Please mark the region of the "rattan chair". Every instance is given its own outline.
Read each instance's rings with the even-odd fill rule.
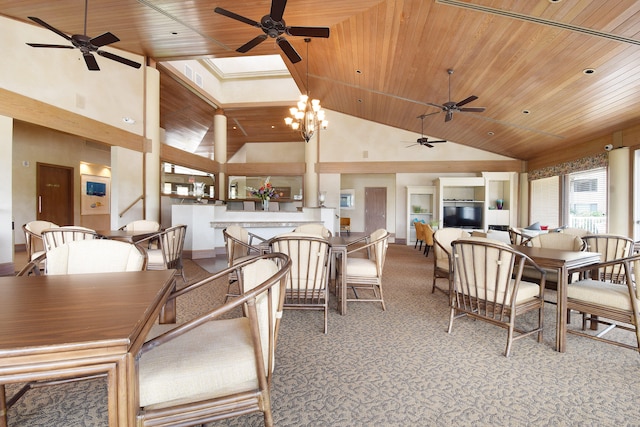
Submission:
[[[632,239],[621,235],[592,234],[582,237],[586,245],[586,250],[592,252],[597,252],[601,254],[601,261],[606,262],[628,257],[633,254],[634,247],[634,243]],[[613,264],[601,267],[598,271],[598,277],[592,277],[592,279],[615,282],[620,281],[622,284],[626,280],[623,265],[618,262]]]
[[[182,257],[187,225],[175,225],[159,233],[140,240],[135,243],[145,251],[148,259],[147,266],[147,270],[153,270],[174,269],[179,271],[184,282],[186,282],[186,278],[184,273]],[[158,249],[149,248],[148,242],[158,242]]]
[[[259,255],[269,248],[263,246],[258,246],[261,244],[265,245],[267,240],[255,234],[240,226],[232,225],[223,230],[223,235],[227,257],[228,267],[232,267],[237,263],[250,259]],[[228,280],[228,288],[226,298],[236,296],[240,294],[240,289],[232,289],[238,286],[237,279],[235,275],[235,270],[231,270]]]
[[[96,231],[85,227],[69,226],[59,227],[42,230],[41,236],[45,252],[47,252],[54,248],[72,241],[98,239],[100,237]]]
[[[139,386],[139,407],[137,419],[139,426],[197,425],[254,412],[263,412],[265,426],[273,426],[270,391],[275,360],[275,352],[287,275],[292,263],[284,254],[272,253],[244,261],[173,293],[169,298],[174,299],[208,285],[215,285],[216,279],[227,277],[234,269],[244,291],[239,296],[179,325],[155,325],[149,335],[149,339],[142,347],[136,360]]]
[[[518,245],[527,245],[530,238],[530,236],[527,236],[516,229],[510,226],[508,230],[511,243],[511,244]]]
[[[365,244],[354,248],[347,251],[346,258],[344,262],[346,282],[340,283],[337,292],[341,292],[343,286],[347,286],[347,293],[346,302],[380,302],[383,310],[386,310],[384,299],[382,283],[382,277],[388,244],[389,232],[384,229],[378,229],[369,236]],[[367,297],[359,297],[358,292],[363,290],[370,295]],[[336,277],[341,278],[342,276],[339,270]],[[349,297],[349,290],[352,291],[353,297]],[[365,253],[367,256],[360,256]]]
[[[157,221],[147,220],[135,220],[121,227],[120,226],[120,230],[140,232],[155,232],[160,230],[160,225]]]
[[[22,226],[25,238],[25,247],[28,257],[28,263],[24,268],[28,270],[33,270],[36,274],[40,274],[40,262],[29,265],[31,262],[38,259],[42,262],[45,251],[41,235],[42,231],[46,229],[54,228],[59,226],[53,222],[40,220],[36,220],[27,223]]]
[[[515,250],[506,244],[485,238],[470,238],[457,240],[452,243],[453,267],[452,291],[450,295],[450,313],[448,333],[452,333],[453,321],[466,315],[508,329],[507,340],[504,356],[509,356],[513,341],[536,333],[538,342],[542,342],[543,336],[544,308],[544,271],[525,255]],[[519,315],[533,310],[538,310],[538,323],[533,329],[524,330],[516,327],[516,320]],[[522,280],[522,273],[525,262],[538,269],[542,277],[540,285]],[[473,341],[475,336],[471,334]]]
[[[328,303],[329,299],[328,284],[330,270],[331,248],[328,241],[315,235],[298,232],[294,232],[275,237],[271,242],[271,252],[279,252],[288,255],[292,262],[291,270],[287,284],[284,309],[320,310],[324,311],[324,333],[327,334],[328,322]]]
[[[432,294],[437,289],[449,295],[450,290],[450,284],[452,267],[451,244],[456,239],[471,237],[468,232],[459,228],[443,228],[435,231],[433,236],[434,244],[434,273],[432,285]],[[437,286],[437,279],[447,279],[447,288],[444,289]]]
[[[583,313],[581,330],[567,328],[567,332],[600,341],[635,350],[640,352],[640,333],[639,329],[640,317],[640,288],[637,282],[637,275],[634,283],[634,273],[640,272],[640,255],[637,254],[633,256],[600,263],[595,265],[582,268],[578,271],[587,275],[593,272],[615,271],[620,273],[613,275],[598,275],[593,278],[587,278],[568,284],[567,289],[567,308]],[[605,334],[615,327],[635,332],[636,345],[632,345],[616,340],[604,338]],[[586,331],[587,320],[592,323],[609,325],[604,331],[587,333]]]
[[[307,224],[304,224],[296,227],[293,231],[312,235],[316,235],[322,238],[328,238],[332,236],[332,232],[328,229],[321,223],[311,223]]]

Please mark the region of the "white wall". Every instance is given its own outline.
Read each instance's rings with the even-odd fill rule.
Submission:
[[[12,229],[13,211],[13,202],[11,197],[12,187],[12,144],[0,144],[0,182],[4,182],[0,189],[0,195],[3,201],[0,205],[0,274],[12,274],[14,271],[7,271],[3,266],[11,267],[13,260],[13,245],[14,233]],[[13,137],[13,121],[10,117],[0,116],[0,140],[6,140],[11,141]]]

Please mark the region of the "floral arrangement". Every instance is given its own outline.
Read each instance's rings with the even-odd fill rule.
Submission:
[[[248,187],[247,188],[250,192],[250,194],[262,200],[268,200],[280,197],[279,196],[275,189],[270,182],[270,177],[267,177],[262,186],[258,188]]]

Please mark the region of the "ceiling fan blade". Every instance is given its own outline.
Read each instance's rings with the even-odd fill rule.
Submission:
[[[83,53],[83,56],[88,69],[92,71],[99,71],[100,69],[95,58],[92,54],[87,52],[88,53]]]
[[[424,145],[430,148],[431,148],[435,147],[429,143],[428,143],[424,144]]]
[[[283,16],[284,12],[287,2],[287,0],[272,0],[272,2],[270,12],[270,16],[273,21],[277,22],[282,21]]]
[[[330,29],[327,27],[307,27],[293,26],[291,27],[287,27],[287,34],[294,36],[314,37],[323,38],[328,38],[330,35]]]
[[[474,95],[471,96],[455,104],[457,107],[461,107],[461,106],[478,99],[478,97]]]
[[[459,111],[468,112],[484,112],[486,108],[484,107],[466,107],[464,108],[460,108]]]
[[[452,120],[453,116],[453,112],[450,110],[448,111],[447,112],[445,118],[445,122],[448,122]]]
[[[48,29],[54,32],[64,38],[70,41],[71,41],[71,37],[59,30],[48,24],[42,20],[36,17],[27,17],[31,20]]]
[[[138,69],[141,67],[141,64],[137,62],[128,59],[111,53],[109,52],[98,50],[97,52],[99,55],[104,57],[118,62],[131,67]]]
[[[445,143],[448,141],[444,140],[432,140],[434,141],[429,141],[429,143]]]
[[[71,49],[75,49],[75,47],[74,46],[66,45],[44,44],[36,43],[25,43],[28,45],[33,47],[44,48],[58,48]]]
[[[107,45],[120,41],[118,37],[113,34],[109,32],[107,32],[103,34],[93,38],[89,40],[92,45],[98,47],[106,46]]]
[[[256,37],[237,49],[236,50],[237,52],[244,53],[248,52],[250,50],[268,38],[267,34],[263,34]]]
[[[260,24],[256,21],[250,19],[234,13],[219,7],[216,7],[213,11],[217,13],[250,25],[256,27],[260,28]]]
[[[277,43],[292,63],[296,63],[302,60],[300,56],[290,43],[283,37],[278,37],[276,40]]]

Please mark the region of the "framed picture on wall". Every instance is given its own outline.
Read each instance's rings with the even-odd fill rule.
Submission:
[[[90,175],[81,175],[81,215],[102,215],[110,213],[110,178]]]
[[[340,190],[340,208],[343,209],[354,209],[355,199],[355,191],[352,189],[344,189]]]

